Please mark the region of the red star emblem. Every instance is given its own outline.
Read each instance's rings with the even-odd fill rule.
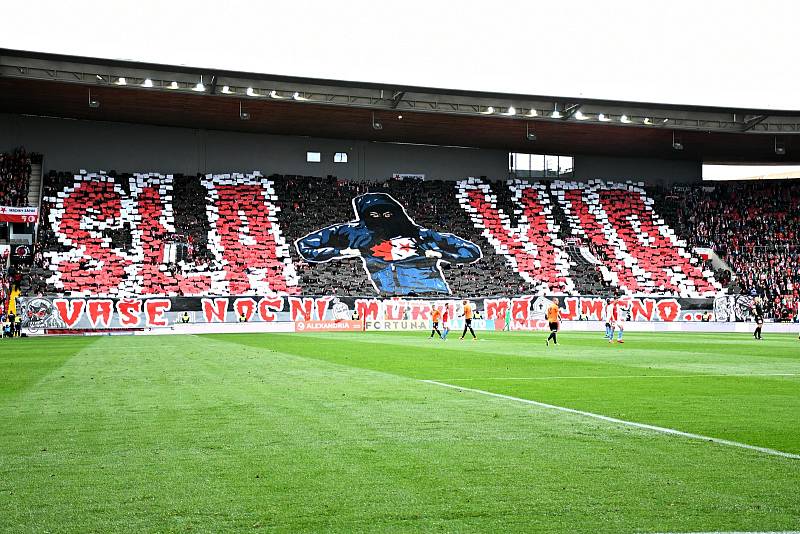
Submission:
[[[417,255],[416,243],[412,239],[406,238],[396,238],[390,241],[384,241],[374,246],[370,249],[373,255],[385,261],[395,261],[410,258]]]

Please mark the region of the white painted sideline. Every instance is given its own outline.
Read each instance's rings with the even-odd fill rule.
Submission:
[[[554,376],[532,377],[514,377],[454,378],[430,380],[434,382],[457,381],[517,381],[540,380],[584,379],[626,379],[631,378],[635,379],[642,378],[695,378],[718,377],[791,377],[800,376],[800,373],[754,373],[710,374],[697,373],[689,375],[602,375],[580,376]]]
[[[713,333],[752,333],[755,327],[755,323],[747,322],[714,322],[680,321],[667,322],[655,321],[650,322],[642,321],[626,321],[625,326],[625,332],[690,332]],[[570,320],[561,322],[562,331],[595,331],[601,335],[604,331],[604,322],[591,320],[587,321]],[[787,334],[793,334],[797,336],[800,331],[800,326],[796,323],[765,323],[764,328],[764,337],[774,333]]]
[[[216,334],[239,333],[291,333],[295,332],[294,323],[290,322],[247,322],[243,323],[203,323],[175,324],[167,327],[155,328],[148,328],[134,334],[136,335],[159,335],[182,334]]]
[[[119,328],[109,329],[103,332],[81,332],[80,335],[93,336],[132,335],[158,335],[187,334],[191,335],[202,334],[255,333],[295,333],[295,327],[293,322],[259,322],[234,323],[202,323],[174,324],[164,327],[149,327],[130,330]],[[45,335],[43,330],[32,331],[24,328],[23,332],[32,337]]]
[[[685,432],[679,430],[623,420],[603,415],[545,403],[477,389],[450,384],[432,380],[421,380],[423,382],[448,388],[466,391],[527,404],[549,409],[583,416],[601,420],[612,423],[622,425],[698,440],[706,441],[728,446],[751,450],[775,456],[800,460],[800,455],[763,447],[756,446],[743,443]]]

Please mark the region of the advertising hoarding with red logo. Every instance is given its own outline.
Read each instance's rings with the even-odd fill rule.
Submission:
[[[355,320],[323,320],[319,321],[295,321],[295,332],[359,332],[363,330],[363,322]]]

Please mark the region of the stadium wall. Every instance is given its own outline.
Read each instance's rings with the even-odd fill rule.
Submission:
[[[388,178],[394,173],[414,173],[440,179],[461,179],[468,176],[506,177],[508,158],[506,151],[445,147],[440,147],[294,136],[286,136],[115,123],[0,114],[0,147],[24,146],[28,149],[44,154],[44,170],[117,170],[123,172],[150,171],[187,174],[258,170],[266,174],[292,174],[312,176],[332,175],[349,179],[369,179]],[[307,163],[306,151],[322,152],[322,163]],[[348,163],[333,163],[334,152],[348,152]]]
[[[342,178],[358,180],[388,178],[394,173],[422,174],[432,179],[460,179],[470,176],[484,176],[494,179],[506,178],[509,157],[504,150],[477,149],[272,135],[67,119],[0,114],[0,148],[24,146],[29,150],[44,154],[44,170],[115,170],[123,172],[202,173],[220,173],[258,169],[267,174],[292,174],[314,176],[334,175]],[[576,179],[632,179],[652,184],[700,181],[702,162],[631,158],[619,158],[575,155],[574,166]],[[306,163],[306,151],[322,152],[322,163]],[[332,163],[334,152],[348,152],[348,163]],[[531,151],[536,152],[535,144],[531,144]]]
[[[652,183],[670,184],[679,183],[689,183],[702,181],[702,161],[650,159],[642,158],[626,158],[595,156],[576,156],[574,160],[574,175],[577,180],[601,179],[620,180],[627,179],[642,180]]]

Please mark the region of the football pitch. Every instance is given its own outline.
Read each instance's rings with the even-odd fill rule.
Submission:
[[[431,340],[423,333],[252,334],[170,336],[34,338],[0,341],[0,532],[318,532],[322,531],[463,532],[751,532],[800,530],[800,343],[796,336],[768,334],[760,343],[743,334],[627,334],[625,345],[607,344],[600,333],[562,333],[559,347],[545,347],[542,333],[487,333],[480,341]]]

